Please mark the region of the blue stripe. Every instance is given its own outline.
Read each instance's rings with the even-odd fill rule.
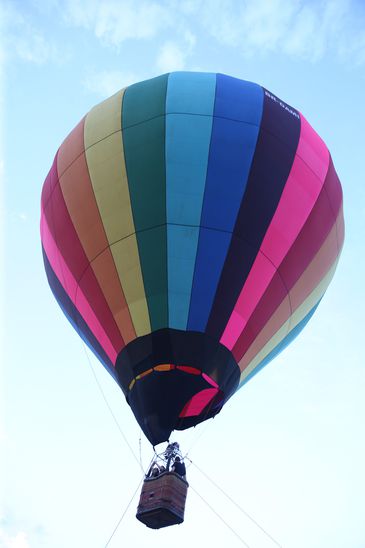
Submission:
[[[208,161],[215,93],[216,75],[207,73],[180,73],[171,73],[168,80],[166,104],[166,142],[165,147],[166,161],[166,192],[167,220],[169,328],[186,329],[199,233],[199,229]]]
[[[208,170],[201,222],[202,227],[214,229],[209,231],[202,228],[200,232],[198,250],[189,316],[188,329],[200,331],[204,331],[207,323],[219,280],[230,243],[237,216],[245,190],[258,136],[263,107],[263,89],[256,84],[217,74],[216,96]]]
[[[238,387],[237,390],[245,384],[260,371],[271,361],[277,356],[297,337],[307,324],[313,315],[317,308],[321,300],[321,298],[314,307],[310,311],[288,334],[255,368],[244,380]]]

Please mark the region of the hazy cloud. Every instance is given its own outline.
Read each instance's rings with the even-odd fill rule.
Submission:
[[[172,14],[166,5],[162,3],[148,1],[124,0],[112,0],[100,2],[95,0],[66,0],[65,5],[65,18],[69,23],[92,31],[96,37],[102,40],[105,44],[118,46],[127,39],[144,39],[153,37],[164,28],[170,25]]]
[[[327,55],[336,56],[339,61],[360,64],[365,62],[365,4],[357,0],[258,0],[179,0],[53,0],[43,9],[44,3],[37,0],[28,3],[1,2],[0,6],[5,48],[8,55],[15,55],[27,62],[41,64],[50,60],[59,61],[65,57],[58,52],[64,49],[64,44],[56,45],[54,40],[40,31],[39,16],[52,12],[63,24],[84,29],[89,32],[104,45],[118,48],[128,39],[143,40],[157,38],[162,40],[156,66],[183,68],[194,49],[185,36],[209,36],[219,43],[236,49],[246,56],[263,55],[274,52],[315,62]]]
[[[342,60],[349,55],[357,62],[363,62],[365,55],[365,9],[354,0],[329,0],[315,1],[293,0],[289,2],[285,0],[257,0],[253,2],[246,1],[238,3],[231,0],[212,0],[202,2],[200,7],[202,23],[208,33],[221,43],[239,48],[247,56],[260,53],[277,52],[314,61],[321,59],[326,53],[334,53]]]
[[[106,45],[119,46],[127,39],[147,39],[164,36],[166,41],[161,48],[157,64],[161,67],[172,66],[182,68],[189,54],[184,50],[184,33],[190,32],[209,35],[222,44],[237,48],[246,56],[276,52],[316,62],[328,53],[334,54],[342,61],[349,59],[356,63],[365,62],[365,5],[355,0],[254,0],[242,0],[238,2],[234,0],[171,0],[163,2],[140,0],[106,0],[102,2],[95,0],[65,0],[62,4],[62,13],[69,24],[88,29]]]
[[[16,214],[16,217],[22,222],[27,222],[28,218],[27,214],[23,212],[20,212]]]
[[[115,70],[106,70],[90,73],[84,80],[84,85],[87,90],[97,94],[104,98],[112,95],[121,89],[134,83],[135,82],[140,80],[141,78],[132,73]]]
[[[183,38],[180,42],[176,41],[168,41],[164,43],[158,55],[156,63],[158,69],[162,72],[168,72],[176,70],[183,70],[185,67],[187,58],[192,54],[196,40],[194,35],[187,30],[184,34]]]
[[[54,43],[47,40],[45,36],[31,23],[30,18],[26,16],[10,2],[3,2],[0,6],[1,29],[3,37],[2,50],[3,48],[2,56],[7,57],[15,56],[25,61],[40,65],[50,60],[58,60],[58,50]]]
[[[26,533],[21,531],[13,535],[7,535],[4,531],[0,530],[0,545],[4,548],[31,548],[27,537]]]

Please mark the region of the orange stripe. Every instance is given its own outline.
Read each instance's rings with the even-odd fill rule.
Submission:
[[[121,332],[124,342],[127,344],[136,338],[136,333],[131,319],[130,312],[123,293],[111,250],[108,247],[103,253],[96,257],[92,263],[92,267],[98,280],[120,332]]]
[[[108,244],[94,196],[90,180],[84,151],[83,136],[84,120],[82,120],[78,126],[71,132],[59,150],[58,161],[58,171],[61,175],[59,181],[66,204],[73,223],[86,254],[90,262],[93,258],[108,247]],[[70,149],[78,156],[72,163],[67,165],[70,155]]]
[[[155,366],[154,369],[156,371],[168,371],[176,368],[175,367],[175,366],[171,364],[160,364],[162,365]]]
[[[66,138],[63,142],[60,147],[60,151],[62,150],[61,157],[58,157],[57,162],[58,171],[59,177],[63,177],[62,176],[65,170],[69,168],[72,164],[84,150],[84,141],[83,137],[84,133],[84,128],[85,116],[76,126]]]
[[[149,369],[141,373],[134,378],[137,380],[139,380],[153,372],[153,368]]]
[[[126,303],[109,245],[104,229],[90,180],[84,149],[83,131],[84,127],[84,118],[70,134],[61,146],[58,156],[58,171],[62,174],[60,178],[60,184],[66,205],[79,238],[106,300],[119,331],[126,344],[135,338],[135,331],[132,324],[128,307]]]

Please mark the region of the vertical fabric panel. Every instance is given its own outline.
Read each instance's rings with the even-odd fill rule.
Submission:
[[[115,377],[114,366],[114,362],[112,362],[95,336],[67,294],[60,281],[56,275],[49,262],[44,248],[42,248],[44,264],[47,277],[50,287],[54,296],[66,317],[79,335],[113,377]]]
[[[59,182],[66,206],[74,226],[89,262],[96,256],[107,248],[108,244],[93,191],[86,162],[84,150],[84,120],[83,119],[68,136],[59,149],[57,160],[57,168],[59,175]],[[70,163],[70,150],[76,156]]]
[[[303,119],[298,147],[292,168],[278,205],[248,276],[245,284],[242,289],[221,339],[221,343],[232,349],[258,303],[272,279],[277,269],[285,257],[305,223],[316,201],[323,186],[329,162],[329,154],[327,148],[307,122]]]
[[[42,245],[47,258],[47,264],[49,264],[54,274],[52,279],[57,278],[64,291],[64,294],[68,297],[84,322],[78,322],[79,331],[82,331],[84,326],[86,325],[105,352],[112,363],[114,364],[118,352],[116,350],[104,329],[93,309],[90,305],[82,290],[78,286],[77,281],[61,254],[50,229],[44,213],[43,214],[41,222]]]
[[[243,201],[242,201],[234,229],[234,233],[217,291],[207,327],[207,331],[211,336],[220,339],[226,325],[260,248],[263,239],[274,214],[290,172],[298,145],[300,130],[300,117],[298,113],[265,91],[262,120],[259,135]]]
[[[336,225],[338,242],[339,250],[341,250],[343,244],[344,238],[344,222],[342,209],[343,207],[343,196],[341,184],[333,164],[332,158],[330,156],[329,175],[326,188],[327,199],[328,198],[330,206],[336,219]],[[338,209],[341,209],[341,215],[337,215]]]
[[[332,231],[331,258],[329,262],[324,252],[322,261],[318,263],[316,272],[323,276],[338,253],[335,223],[335,218],[329,204],[326,193],[326,188],[331,178],[330,172],[328,172],[325,183],[313,208],[303,228],[280,265],[277,273],[273,276],[273,280],[279,277],[288,292],[291,289],[326,242]],[[280,294],[274,291],[269,285],[256,307],[233,348],[233,354],[240,359],[255,336],[267,321],[280,302]],[[307,280],[308,286],[304,290],[310,290],[316,285],[313,281]],[[252,323],[256,323],[256,328],[253,332]],[[297,305],[291,302],[292,307]],[[257,324],[259,315],[261,319]]]
[[[151,331],[168,326],[167,277],[166,197],[165,180],[165,109],[167,82],[169,76],[165,75],[128,87],[124,95],[122,111],[122,126],[125,158],[133,216],[138,245],[142,273],[151,325]]]
[[[99,211],[90,179],[84,148],[84,119],[70,134],[61,147],[58,156],[58,171],[62,174],[59,180],[63,196],[69,213],[88,260],[97,280],[124,341],[128,342],[135,337],[135,332],[132,326],[128,308],[122,290]],[[78,156],[68,165],[71,150]]]
[[[263,99],[263,89],[255,84],[218,74],[217,78],[214,117],[206,182],[197,255],[189,314],[188,329],[200,331],[204,331],[208,320],[220,275],[222,270],[241,201],[245,191],[258,136],[262,113]]]
[[[56,154],[50,170],[47,176],[43,185],[41,197],[41,210],[45,209],[52,194],[55,187],[58,182],[57,164],[57,160],[58,152]]]
[[[140,265],[139,256],[132,215],[121,132],[121,108],[124,89],[110,98],[93,108],[86,117],[84,137],[85,143],[87,164],[96,201],[104,227],[114,266],[110,266],[110,272],[116,271],[120,288],[114,280],[114,316],[121,319],[123,336],[126,341],[132,340],[136,334],[140,336],[150,332],[150,325]],[[129,237],[128,248],[128,269],[124,258],[125,245],[114,245],[118,242],[122,242]]]
[[[94,272],[89,267],[89,261],[71,218],[59,182],[54,187],[51,195],[43,210],[43,234],[46,239],[44,248],[49,247],[50,255],[47,250],[47,256],[53,261],[52,268],[57,260],[64,262],[69,274],[67,279],[64,273],[59,279],[65,278],[65,288],[74,304],[78,307],[78,302],[82,303],[85,296],[92,313],[88,315],[90,321],[100,323],[115,351],[119,352],[124,346],[124,341],[116,324]],[[85,321],[91,326],[86,317],[84,316]],[[59,160],[54,165],[55,170]],[[58,155],[62,154],[61,150]]]
[[[240,382],[240,386],[245,380],[254,370],[280,343],[285,337],[289,335],[290,330],[294,329],[320,301],[324,294],[334,274],[337,264],[337,259],[320,283],[293,314],[280,328],[270,340],[265,344],[260,344],[258,350],[252,353],[253,357],[249,364],[245,365],[247,362],[246,355],[239,364],[240,368],[242,372]]]
[[[212,125],[216,79],[216,74],[192,73],[181,72],[169,75],[166,103],[166,185],[168,269],[169,315],[169,327],[186,330],[194,268],[199,232],[199,228],[207,168]]]
[[[297,337],[307,324],[312,317],[320,303],[321,298],[313,307],[308,313],[282,340],[255,368],[253,368],[251,372],[247,374],[247,376],[242,376],[238,389],[242,387],[245,384],[254,376],[260,371],[277,356]]]
[[[286,324],[289,331],[291,327],[290,318],[301,305],[316,286],[320,284],[322,280],[337,258],[338,254],[336,236],[336,229],[334,225],[320,248],[307,267],[303,270],[301,275],[290,287],[288,298],[290,301],[291,311],[288,311],[286,301],[280,302],[273,293],[270,285],[253,316],[248,323],[239,340],[233,349],[233,353],[241,365],[249,363],[256,354],[285,322],[290,322]],[[264,315],[267,301],[273,301],[276,306],[265,319]]]

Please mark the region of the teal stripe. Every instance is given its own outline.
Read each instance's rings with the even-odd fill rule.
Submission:
[[[130,86],[126,89],[123,100],[122,117],[123,141],[131,204],[138,245],[141,267],[152,331],[168,326],[167,277],[166,197],[165,180],[165,105],[168,74]]]
[[[207,169],[214,107],[216,75],[208,73],[171,73],[168,82],[166,105],[166,187],[168,266],[168,286],[169,328],[186,329],[188,316],[195,261],[197,250],[201,214]]]

